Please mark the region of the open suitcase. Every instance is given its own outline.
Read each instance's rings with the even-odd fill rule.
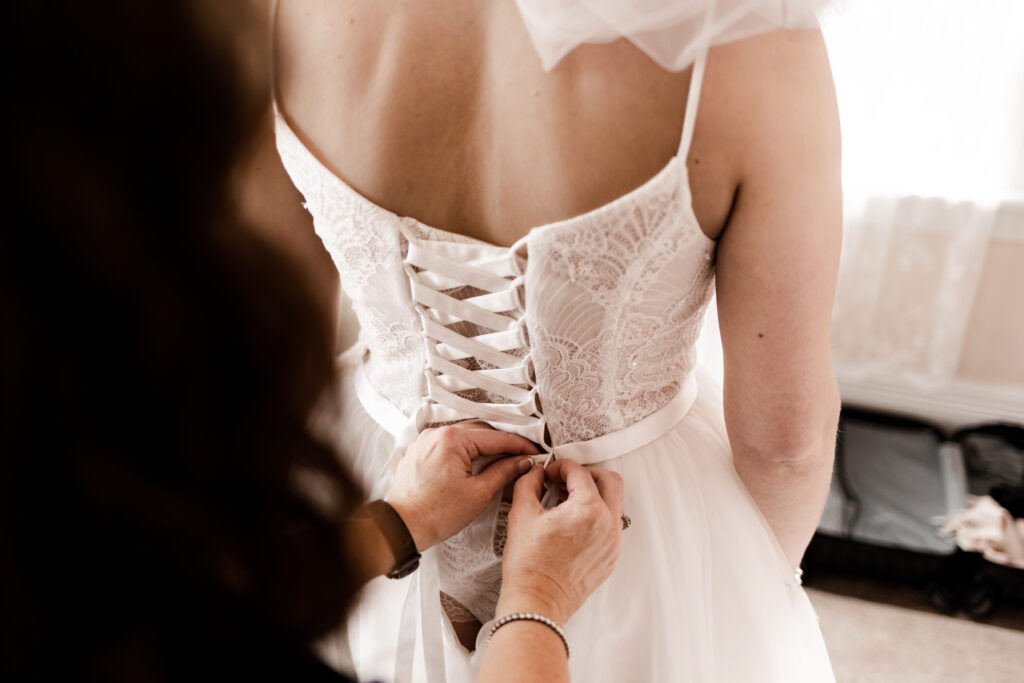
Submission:
[[[1024,492],[1024,429],[1001,426],[985,426],[960,431],[951,438],[938,427],[921,420],[844,407],[841,417],[834,476],[818,531],[806,553],[802,567],[810,580],[817,571],[833,571],[907,583],[922,589],[935,609],[948,613],[962,608],[975,619],[987,616],[1001,600],[1017,600],[1022,571],[990,564],[978,554],[960,551],[953,540],[940,534],[938,520],[965,508],[969,492],[989,494],[994,486]]]

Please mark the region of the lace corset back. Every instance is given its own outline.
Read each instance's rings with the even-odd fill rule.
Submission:
[[[679,153],[653,178],[621,198],[580,216],[534,228],[519,242],[506,248],[452,233],[394,214],[366,199],[324,166],[305,147],[281,115],[277,115],[278,148],[288,172],[304,196],[317,231],[333,259],[360,324],[360,340],[365,348],[362,370],[372,389],[419,427],[470,418],[481,419],[550,446],[592,439],[634,424],[671,401],[696,363],[695,346],[703,314],[713,290],[713,242],[702,232],[693,213],[685,158],[691,137],[703,64],[700,58],[695,67]]]

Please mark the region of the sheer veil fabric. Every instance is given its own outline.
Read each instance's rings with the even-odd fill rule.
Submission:
[[[704,48],[741,39],[778,28],[812,28],[817,26],[817,11],[829,3],[825,0],[516,0],[527,29],[545,69],[550,70],[566,55],[581,44],[610,42],[625,37],[662,67],[672,71],[680,71],[690,66]]]

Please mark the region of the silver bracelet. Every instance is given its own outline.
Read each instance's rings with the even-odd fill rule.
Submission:
[[[553,620],[543,615],[530,612],[517,612],[497,619],[490,629],[488,636],[488,645],[498,629],[507,624],[519,620],[526,620],[539,622],[549,627],[559,636],[563,643],[568,659],[569,653],[569,646],[567,638],[562,628]]]

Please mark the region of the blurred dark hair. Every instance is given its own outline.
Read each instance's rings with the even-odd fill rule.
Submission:
[[[8,122],[4,136],[9,195],[0,245],[0,452],[0,679],[172,680],[196,674],[207,654],[300,646],[338,624],[356,588],[338,524],[359,495],[330,448],[310,433],[310,416],[326,397],[333,371],[329,322],[321,317],[296,267],[242,224],[231,200],[230,175],[267,106],[264,89],[252,87],[251,58],[237,48],[255,34],[252,2],[227,3],[239,12],[234,24],[219,0],[220,29],[186,3],[127,0],[47,2],[24,0],[9,3],[2,29]],[[325,495],[314,504],[293,485],[295,470],[313,474]]]

